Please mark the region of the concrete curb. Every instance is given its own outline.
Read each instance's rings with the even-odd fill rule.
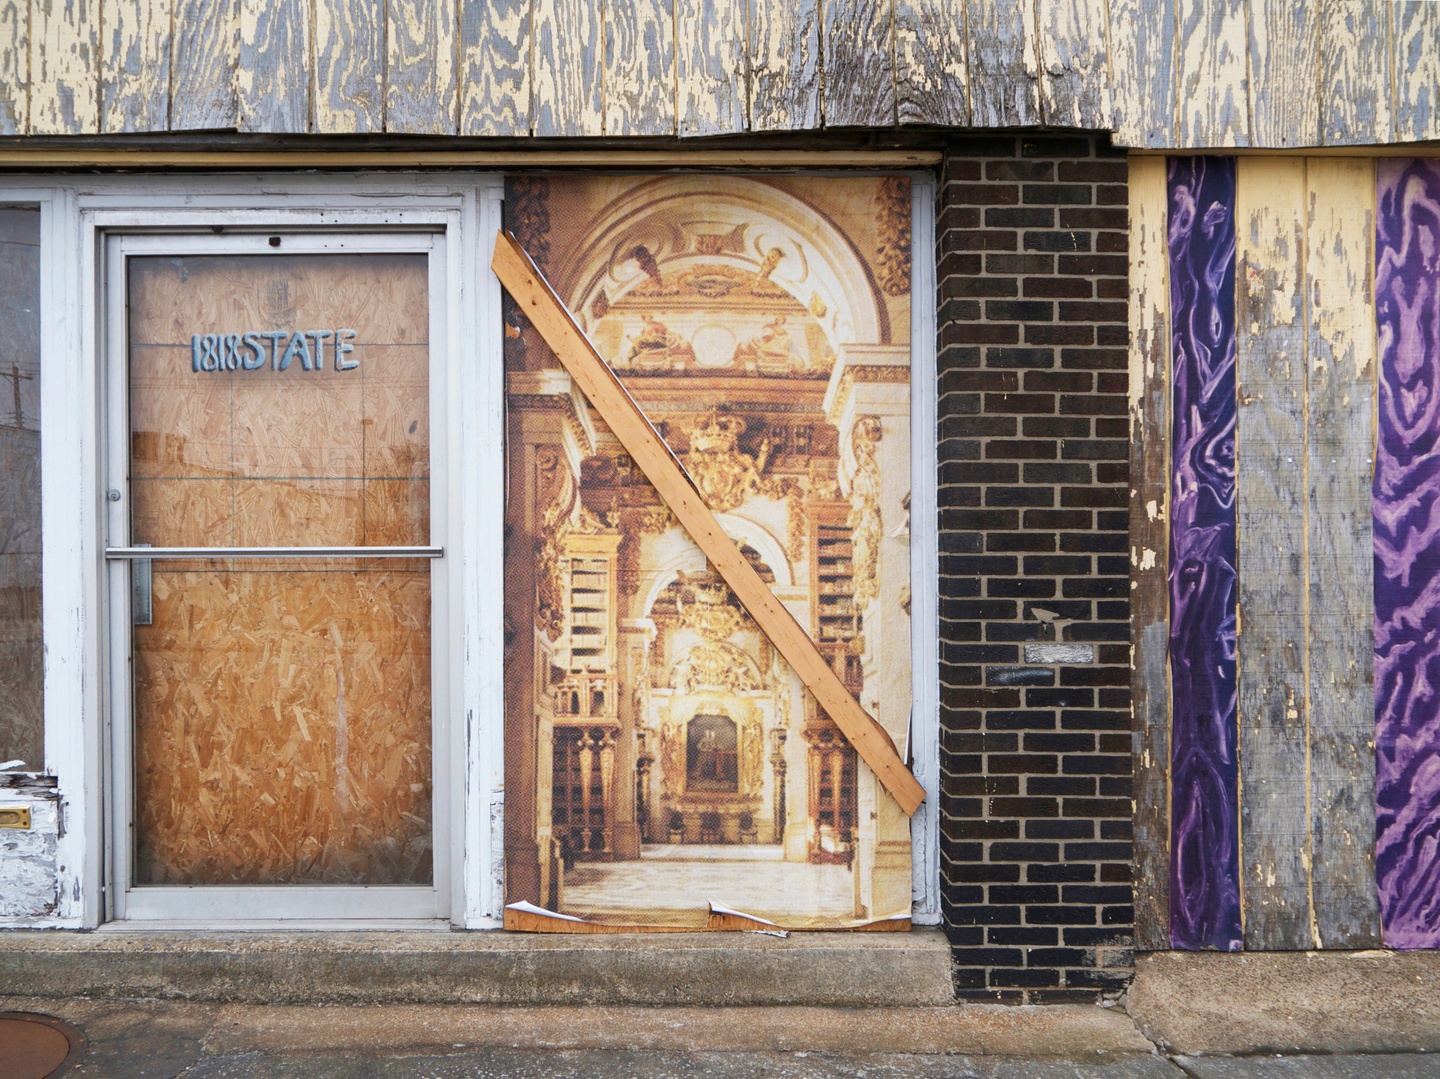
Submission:
[[[67,932],[0,932],[0,985],[27,996],[137,998],[264,1003],[435,1003],[531,1005],[547,1004],[933,1006],[953,1003],[950,951],[942,933],[801,933],[782,939],[752,934],[720,933],[608,936],[554,936],[489,932],[463,933],[399,932],[279,933]]]
[[[1250,953],[1161,952],[1137,955],[1135,979],[1128,992],[1127,1010],[1143,1034],[1171,1054],[1331,1053],[1422,1052],[1440,1050],[1440,953],[1376,951],[1352,952],[1284,952]]]

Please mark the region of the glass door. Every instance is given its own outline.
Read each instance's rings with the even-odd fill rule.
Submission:
[[[443,417],[443,366],[432,361],[443,326],[443,239],[437,235],[302,235],[114,236],[109,247],[109,467],[107,500],[112,623],[113,917],[123,919],[231,920],[440,918],[448,915],[448,792],[436,756],[444,691],[433,633],[444,621],[442,517],[432,505],[444,438],[431,439],[432,416]]]

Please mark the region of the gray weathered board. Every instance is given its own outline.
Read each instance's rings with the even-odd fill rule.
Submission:
[[[975,0],[646,0],[603,6],[578,0],[153,0],[0,0],[0,136],[208,130],[334,135],[378,132],[505,137],[685,136],[903,125],[1112,129],[1119,145],[1148,148],[1299,147],[1440,139],[1440,4],[1429,0]]]
[[[1380,940],[1374,867],[1375,805],[1371,495],[1376,328],[1372,275],[1376,186],[1373,158],[1251,156],[1238,161],[1236,208],[1237,288],[1238,741],[1244,947],[1255,950],[1375,948]],[[1132,611],[1134,659],[1136,946],[1148,950],[1169,948],[1169,702],[1167,574],[1170,410],[1165,160],[1146,156],[1133,161],[1130,189],[1131,249]]]

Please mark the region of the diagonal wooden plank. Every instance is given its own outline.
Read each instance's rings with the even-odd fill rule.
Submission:
[[[886,732],[856,701],[804,631],[727,536],[676,459],[513,236],[500,233],[491,262],[493,271],[684,527],[759,626],[904,811],[912,815],[924,799],[924,790],[904,763]]]

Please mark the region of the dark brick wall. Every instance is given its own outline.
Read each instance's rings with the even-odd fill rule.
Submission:
[[[942,884],[946,925],[956,956],[957,991],[963,998],[1035,1002],[1090,999],[1126,984],[1133,959],[1127,523],[1127,164],[1103,137],[989,136],[955,139],[946,150],[937,206],[942,787]],[[1057,656],[1053,644],[1078,645]]]

